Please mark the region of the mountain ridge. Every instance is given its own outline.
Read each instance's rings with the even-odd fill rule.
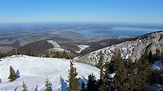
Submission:
[[[159,54],[163,55],[163,30],[155,32],[154,32],[137,37],[130,41],[128,41],[118,44],[106,47],[92,52],[83,56],[76,58],[74,59],[78,62],[84,63],[92,65],[96,65],[97,64],[100,57],[100,52],[102,52],[103,57],[104,55],[104,60],[106,61],[110,61],[114,51],[117,49],[120,50],[121,54],[123,58],[124,59],[130,57],[133,61],[137,61],[143,53],[147,52],[147,53],[151,52],[153,54],[159,53]]]

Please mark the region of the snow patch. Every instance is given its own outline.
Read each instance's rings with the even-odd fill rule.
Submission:
[[[109,75],[109,78],[114,78],[114,77],[116,73],[113,73]]]
[[[56,41],[52,40],[47,40],[48,43],[52,44],[54,48],[62,48],[60,46]]]
[[[70,52],[62,48],[61,47],[56,41],[52,40],[47,40],[47,42],[53,45],[53,48],[49,50],[59,51],[63,51]]]
[[[152,68],[155,70],[160,70],[161,68],[161,60],[157,60],[159,61],[155,61],[152,65]]]
[[[75,52],[80,53],[82,53],[80,52],[87,48],[90,46],[88,45],[77,45],[80,49],[80,50]]]

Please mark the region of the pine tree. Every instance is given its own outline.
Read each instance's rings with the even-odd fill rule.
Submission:
[[[45,57],[50,57],[49,53],[47,53],[46,52]]]
[[[81,79],[77,78],[78,73],[76,72],[76,68],[74,66],[73,61],[70,61],[70,67],[69,72],[68,76],[69,74],[68,78],[70,78],[68,80],[69,84],[68,91],[80,91],[80,85],[79,80]]]
[[[82,81],[81,87],[81,91],[86,91],[85,87],[85,83],[83,82]]]
[[[97,67],[100,69],[103,69],[103,59],[104,61],[103,55],[101,50],[100,52],[100,59],[99,59]]]
[[[159,84],[163,84],[163,78],[162,74],[163,72],[160,70],[152,70],[152,72],[149,80],[150,84],[158,83]]]
[[[51,85],[49,80],[46,78],[45,85],[46,89],[45,87],[44,91],[52,91]]]
[[[124,62],[119,51],[116,51],[112,57],[112,61],[114,61],[114,66],[116,74],[115,73],[114,81],[114,85],[115,91],[126,91],[127,87],[128,87],[128,83],[126,83],[127,77],[127,70],[124,64]]]
[[[15,55],[18,55],[18,48],[14,48],[15,50]]]
[[[113,89],[110,89],[111,84],[109,78],[108,80],[108,75],[113,72],[115,71],[114,81],[114,90],[116,91],[144,91],[148,84],[149,80],[149,79],[151,75],[151,70],[150,65],[148,61],[149,59],[148,55],[144,54],[142,56],[137,62],[132,62],[131,58],[126,61],[123,60],[119,51],[116,51],[112,57],[110,65],[109,63],[106,63],[104,67],[105,67],[104,76],[104,87],[106,84],[106,88],[108,88],[102,91],[108,91],[113,90]]]
[[[68,59],[69,58],[65,50],[64,52],[63,50],[61,58],[64,58]]]
[[[88,78],[87,88],[86,91],[98,91],[97,83],[95,79],[95,75],[94,77],[93,73],[89,75]]]
[[[9,78],[10,82],[14,81],[16,78],[16,74],[12,66],[10,66],[9,75],[8,80]]]
[[[103,78],[105,78],[104,75],[105,77],[104,72],[104,59],[102,53],[102,51],[100,51],[100,58],[98,64],[98,66],[100,70],[100,79],[98,81],[98,90],[101,91],[106,91],[107,87],[108,86],[104,83],[106,83],[106,79]]]
[[[104,91],[111,91],[113,86],[113,82],[112,78],[109,78],[109,75],[113,73],[115,71],[113,66],[114,62],[112,61],[108,62],[105,62],[104,67],[105,71],[104,69],[104,74],[103,79],[104,83],[103,86],[102,86]]]
[[[135,83],[137,86],[137,88],[135,89],[139,90],[143,90],[147,87],[149,78],[151,74],[151,67],[149,62],[147,61],[149,61],[148,58],[147,54],[145,54],[147,53],[143,54],[137,62],[136,64],[137,66],[136,79],[135,77],[136,81],[135,79]]]
[[[0,50],[0,58],[6,57],[6,54],[1,52]]]
[[[104,66],[103,62],[104,64],[104,59],[101,51],[100,53],[100,58],[99,62],[100,74],[100,79],[102,82],[103,78],[103,74],[104,76],[103,71]]]
[[[61,54],[58,50],[55,54],[55,58],[61,58]]]
[[[27,49],[25,54],[31,56],[32,56],[32,52],[31,49]]]
[[[137,87],[135,83],[135,75],[136,77],[135,73],[136,65],[133,61],[132,63],[132,60],[129,58],[126,63],[127,73],[127,78],[126,83],[127,85],[126,90],[128,91],[132,91],[136,90],[136,86]]]
[[[24,81],[23,80],[22,91],[28,91],[27,87]]]

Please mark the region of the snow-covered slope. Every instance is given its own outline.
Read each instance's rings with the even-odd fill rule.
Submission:
[[[60,46],[56,41],[52,40],[47,40],[47,42],[52,44],[54,48],[62,48]]]
[[[66,91],[66,87],[68,83],[65,81],[69,78],[66,77],[68,76],[69,62],[70,60],[63,59],[49,58],[33,57],[22,55],[15,55],[17,56],[6,57],[8,58],[0,59],[0,66],[0,91],[21,91],[23,81],[25,81],[29,91],[43,91],[46,77],[49,79],[52,84],[53,91]],[[87,77],[90,73],[94,73],[97,78],[99,78],[99,74],[98,76],[99,70],[98,68],[92,66],[80,63],[75,63],[75,67],[77,68],[78,76],[81,77],[82,80],[86,82]],[[9,74],[9,70],[10,64],[16,71],[18,70],[21,76],[14,81],[12,82],[9,82],[8,78]]]
[[[77,45],[80,49],[81,50],[75,52],[80,53],[85,49],[89,47],[89,45]]]
[[[49,49],[49,50],[53,51],[51,50],[56,51],[67,51],[65,49],[61,48],[61,47],[56,41],[52,40],[47,40],[47,42],[53,45],[53,48]]]
[[[84,63],[94,65],[96,65],[98,63],[100,56],[100,52],[102,52],[103,57],[104,55],[104,60],[106,61],[110,61],[113,54],[116,49],[120,50],[121,54],[124,59],[127,57],[130,57],[133,61],[137,61],[145,51],[149,52],[153,52],[151,53],[154,54],[157,52],[160,52],[160,54],[163,53],[163,31],[157,31],[159,32],[155,32],[148,34],[144,35],[134,39],[134,40],[124,42],[119,44],[106,47],[107,48],[100,49],[96,51],[90,53],[81,57],[77,57],[79,58],[75,60],[82,63]]]

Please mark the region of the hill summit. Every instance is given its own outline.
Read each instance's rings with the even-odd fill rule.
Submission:
[[[55,91],[66,91],[67,85],[68,76],[68,72],[70,60],[65,59],[49,58],[34,57],[23,55],[14,55],[12,56],[0,59],[0,73],[1,71],[0,78],[0,91],[21,91],[22,89],[23,80],[26,83],[26,87],[27,85],[29,91],[43,91],[45,88],[45,81],[47,77],[49,79],[52,86],[52,89]],[[82,79],[80,80],[85,82],[87,81],[88,75],[92,73],[96,75],[96,77],[99,77],[98,73],[99,71],[99,69],[95,67],[88,65],[80,63],[75,63],[74,67],[75,66],[76,67],[78,74],[78,76]],[[11,65],[17,74],[18,72],[19,74],[19,78],[12,82],[9,82],[8,75],[9,77],[9,69]]]

